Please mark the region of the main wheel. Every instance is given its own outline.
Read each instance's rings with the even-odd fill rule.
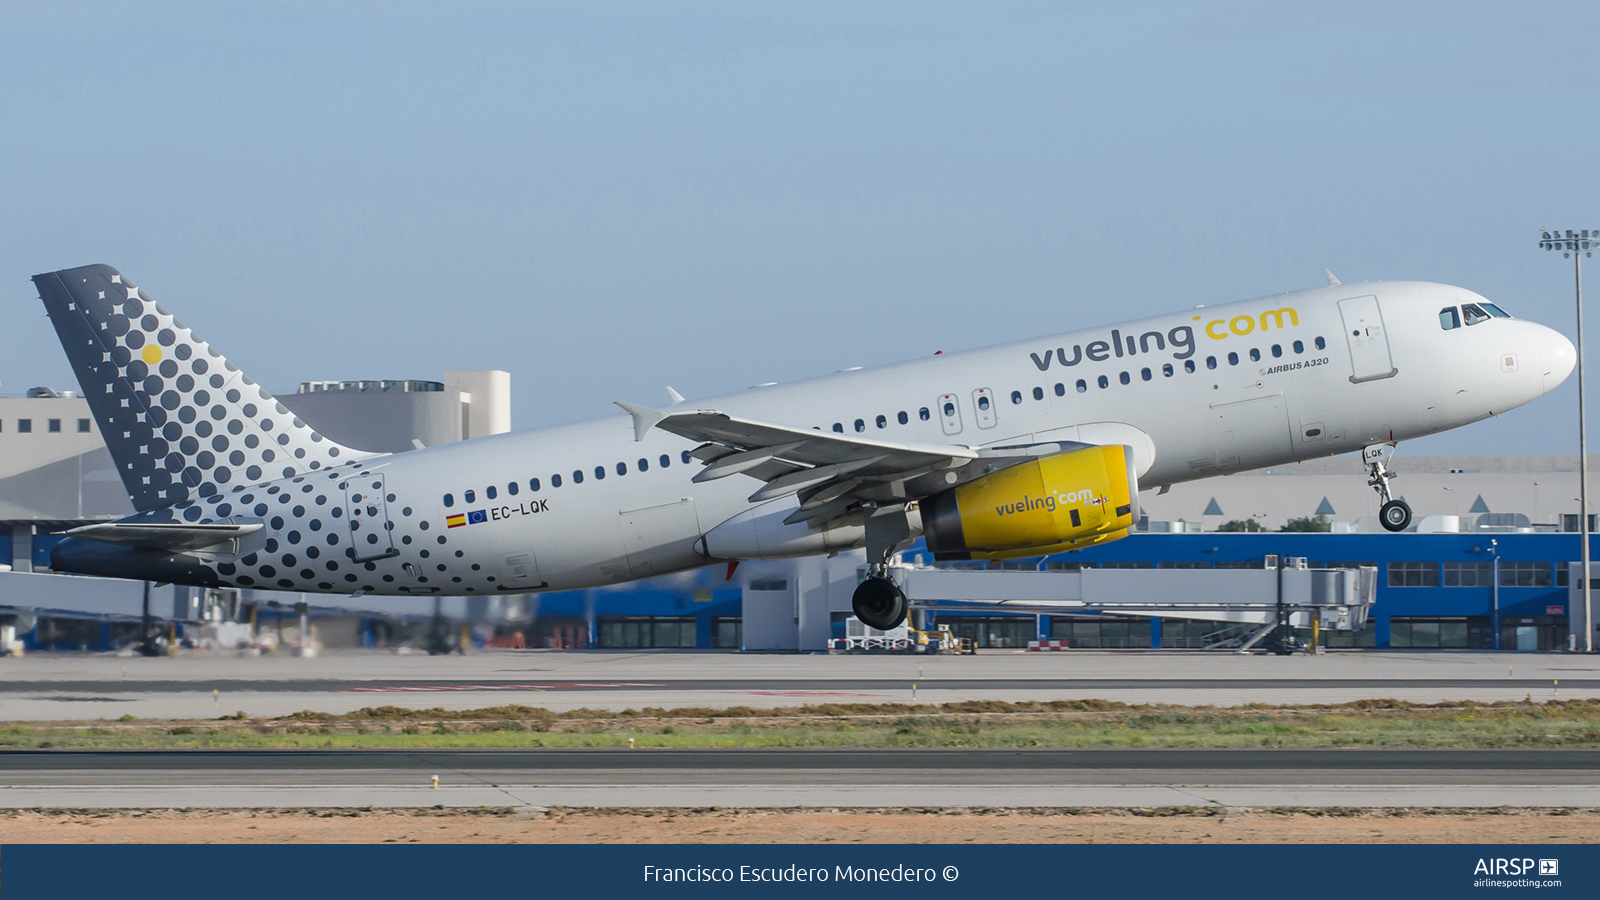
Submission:
[[[1384,528],[1391,532],[1400,532],[1408,527],[1412,519],[1412,510],[1404,500],[1391,500],[1390,502],[1383,504],[1380,510],[1380,519]]]
[[[853,594],[852,605],[856,617],[867,626],[882,631],[887,631],[897,627],[905,621],[908,609],[907,597],[893,581],[882,578],[868,578],[859,585]]]

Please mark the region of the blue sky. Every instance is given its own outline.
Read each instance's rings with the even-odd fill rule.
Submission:
[[[510,370],[518,429],[611,413],[613,399],[660,402],[669,383],[690,397],[1319,284],[1325,265],[1346,281],[1417,278],[1469,286],[1521,315],[1572,333],[1571,267],[1536,250],[1537,227],[1600,227],[1598,6],[1586,3],[576,3],[530,4],[8,4],[0,25],[0,391],[74,381],[27,278],[38,272],[99,261],[117,266],[272,391],[289,392],[302,379],[437,377],[447,367]],[[1502,418],[1403,446],[1405,453],[1575,452],[1573,378],[1557,393]]]

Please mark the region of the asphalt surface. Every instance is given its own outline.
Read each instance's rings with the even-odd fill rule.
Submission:
[[[716,693],[755,692],[903,691],[915,680],[923,690],[950,692],[1052,691],[1057,692],[1112,691],[1200,691],[1269,689],[1277,691],[1457,689],[1474,692],[1486,689],[1550,691],[1551,679],[1397,678],[1227,678],[1223,679],[1099,678],[919,679],[909,676],[895,679],[684,679],[641,682],[563,682],[496,680],[484,681],[313,679],[258,680],[222,679],[204,681],[204,689],[231,693],[396,693],[522,691],[539,692]],[[0,695],[66,692],[83,694],[162,693],[194,693],[198,684],[192,680],[112,680],[0,681]],[[1600,690],[1600,678],[1575,678],[1560,681],[1568,690]]]
[[[603,807],[1301,807],[1600,807],[1600,750],[1008,750],[984,749],[860,750],[554,750],[480,751],[0,751],[0,808],[88,808]]]
[[[1253,774],[1270,771],[1303,772],[1317,770],[1357,773],[1376,771],[1496,771],[1513,778],[1549,771],[1592,771],[1600,784],[1600,750],[1488,749],[1481,750],[1245,749],[1002,749],[980,748],[851,749],[537,749],[517,750],[332,750],[310,749],[245,750],[0,750],[0,779],[35,771],[65,771],[121,774],[130,771],[180,771],[190,775],[230,772],[246,779],[284,772],[353,772],[435,766],[460,772],[513,771],[536,773],[615,771],[882,771],[931,769],[1025,773],[1094,770],[1231,771]]]

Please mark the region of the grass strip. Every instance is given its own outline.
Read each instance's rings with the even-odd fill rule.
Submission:
[[[1000,748],[1039,747],[1068,748],[1600,748],[1600,700],[1574,700],[1418,703],[1371,699],[1339,704],[1251,705],[1239,707],[1184,706],[1093,700],[1033,702],[968,701],[939,704],[829,704],[761,709],[748,707],[554,711],[520,704],[465,710],[379,706],[338,714],[308,710],[281,717],[257,718],[243,712],[206,720],[140,720],[10,723],[0,727],[0,747],[80,749],[214,749],[333,748],[337,749],[556,748],[896,748],[919,747]]]

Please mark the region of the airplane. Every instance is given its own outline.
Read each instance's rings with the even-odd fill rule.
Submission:
[[[670,402],[656,407],[621,401],[621,415],[385,455],[342,446],[315,431],[115,268],[93,264],[33,278],[136,510],[134,516],[70,529],[50,554],[56,571],[202,586],[368,595],[476,595],[571,590],[718,564],[866,549],[869,570],[853,596],[853,611],[866,625],[885,630],[905,621],[909,600],[889,576],[889,561],[921,537],[936,560],[1034,558],[1122,538],[1140,517],[1140,492],[1218,475],[1360,450],[1385,529],[1403,531],[1413,514],[1389,489],[1396,442],[1455,428],[1519,407],[1557,387],[1576,365],[1574,345],[1556,330],[1512,316],[1470,289],[1404,280],[1345,285],[1324,269],[1327,286],[831,375],[689,401],[668,387]]]

